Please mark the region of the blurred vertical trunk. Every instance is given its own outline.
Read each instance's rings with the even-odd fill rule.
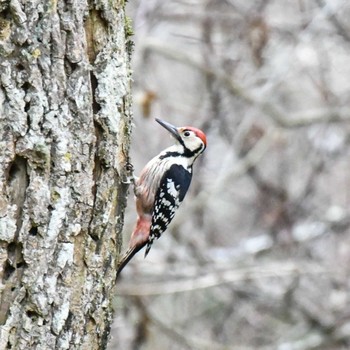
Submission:
[[[122,181],[128,156],[130,133],[130,89],[128,39],[125,28],[124,1],[86,0],[61,1],[31,0],[0,0],[0,243],[0,349],[105,349],[112,317],[111,300],[115,278],[115,267],[121,244],[121,234],[127,187]]]

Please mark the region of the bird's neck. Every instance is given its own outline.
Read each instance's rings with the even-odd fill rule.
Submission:
[[[191,167],[195,160],[198,155],[199,154],[189,154],[182,144],[176,144],[174,145],[169,147],[160,153],[158,157],[162,160],[166,159],[175,163],[178,163],[182,165],[186,168],[187,168]]]

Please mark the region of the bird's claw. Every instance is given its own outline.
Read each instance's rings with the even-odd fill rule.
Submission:
[[[134,184],[135,184],[136,179],[137,179],[134,174],[134,167],[132,163],[128,162],[125,165],[126,174],[125,179],[121,182],[124,184],[129,184],[127,185]]]

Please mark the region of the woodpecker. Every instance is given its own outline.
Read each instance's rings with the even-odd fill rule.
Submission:
[[[190,185],[192,177],[192,170],[193,164],[197,158],[205,149],[207,145],[206,135],[200,130],[192,126],[176,127],[167,122],[156,118],[155,120],[168,131],[176,139],[176,144],[164,150],[158,155],[149,161],[141,172],[140,177],[134,179],[134,190],[136,201],[136,207],[138,218],[130,240],[129,247],[118,265],[117,276],[136,253],[146,246],[145,253],[145,258],[150,250],[155,239],[158,239],[165,230],[173,218],[177,209],[183,200]]]

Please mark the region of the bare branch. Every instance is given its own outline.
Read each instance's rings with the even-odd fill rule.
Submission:
[[[225,284],[246,280],[265,279],[273,277],[277,277],[281,278],[288,277],[295,275],[313,275],[332,274],[336,271],[331,271],[314,264],[309,263],[299,264],[292,262],[277,262],[263,266],[244,268],[240,269],[221,271],[217,270],[213,272],[198,277],[199,272],[197,271],[184,279],[164,282],[157,282],[138,284],[133,283],[131,284],[121,282],[117,293],[121,295],[138,296],[161,295],[188,292],[215,287]]]
[[[199,70],[209,76],[211,76],[216,79],[233,95],[240,98],[248,104],[254,106],[259,109],[268,116],[279,126],[287,128],[297,128],[319,123],[327,123],[350,122],[350,110],[348,109],[337,108],[327,109],[320,111],[316,114],[310,115],[300,115],[295,117],[288,115],[282,111],[277,106],[265,101],[261,101],[256,97],[249,93],[246,89],[235,82],[225,73],[213,68],[206,66],[201,62],[191,56],[173,48],[165,45],[157,40],[152,40],[148,39],[144,44],[144,50],[150,50],[170,59],[185,63],[189,66]]]

